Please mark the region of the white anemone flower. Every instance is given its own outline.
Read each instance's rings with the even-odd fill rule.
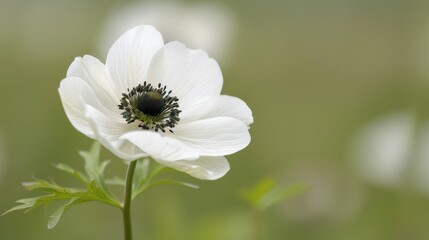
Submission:
[[[376,184],[388,187],[394,187],[400,185],[408,168],[410,159],[412,154],[413,143],[413,133],[415,126],[415,116],[407,112],[400,112],[381,117],[362,129],[353,141],[352,146],[353,165],[359,174],[366,179]]]
[[[221,71],[216,61],[211,58],[202,50],[192,50],[185,47],[181,42],[172,42],[165,44],[160,33],[153,26],[138,26],[126,32],[111,46],[105,65],[93,56],[77,57],[67,70],[67,76],[60,84],[59,93],[67,116],[74,127],[88,137],[97,140],[113,153],[124,160],[132,160],[149,157],[164,165],[187,173],[199,179],[213,180],[222,177],[229,169],[229,164],[224,156],[232,154],[246,147],[250,142],[249,126],[253,121],[252,113],[247,104],[238,98],[221,94],[223,79]]]
[[[417,116],[411,112],[399,112],[384,116],[371,123],[362,130],[357,136],[352,146],[353,152],[354,167],[361,176],[368,181],[381,186],[397,189],[402,187],[407,189],[412,188],[422,192],[429,193],[429,178],[427,172],[429,165],[429,122],[419,120]]]
[[[219,3],[192,3],[174,0],[158,0],[154,1],[138,1],[123,5],[113,8],[107,16],[106,23],[101,35],[100,45],[100,53],[106,53],[109,49],[111,45],[122,33],[131,28],[138,25],[150,23],[163,33],[164,39],[169,40],[177,40],[186,43],[188,47],[196,49],[203,49],[223,64],[229,63],[232,56],[234,40],[237,32],[236,21],[233,13],[226,6]]]

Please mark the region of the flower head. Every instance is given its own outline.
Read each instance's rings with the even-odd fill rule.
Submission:
[[[234,153],[246,147],[250,142],[248,127],[253,121],[252,113],[246,104],[238,98],[220,94],[223,82],[221,71],[216,61],[212,59],[202,50],[190,50],[177,41],[164,44],[161,34],[152,26],[139,26],[128,31],[115,42],[108,53],[106,64],[91,56],[77,57],[69,67],[66,78],[60,83],[59,92],[67,116],[74,127],[87,136],[97,140],[118,157],[127,160],[150,157],[160,163],[201,179],[216,179],[222,177],[229,169],[229,165],[224,156]]]
[[[429,165],[429,123],[425,120],[419,117],[415,112],[403,110],[381,116],[361,129],[353,140],[351,147],[352,161],[354,169],[363,179],[373,184],[394,189],[406,188],[408,190],[412,189],[429,193],[429,178],[427,172]]]
[[[169,40],[177,40],[186,43],[188,47],[197,49],[202,48],[223,64],[229,63],[234,56],[231,48],[234,44],[237,31],[237,23],[233,13],[227,7],[218,2],[188,2],[177,0],[157,0],[153,1],[138,1],[112,8],[111,12],[107,16],[106,23],[101,35],[100,44],[100,53],[106,53],[114,40],[124,32],[132,27],[146,23],[150,23],[163,33],[164,39]]]

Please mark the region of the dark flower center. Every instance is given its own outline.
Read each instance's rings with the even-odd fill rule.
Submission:
[[[145,83],[141,84],[131,89],[127,89],[127,93],[123,93],[118,106],[120,110],[124,110],[121,114],[128,124],[135,122],[136,120],[140,121],[139,127],[146,130],[152,130],[165,132],[167,130],[171,132],[180,119],[179,116],[180,112],[178,102],[178,98],[170,95],[172,91],[166,91],[166,86],[162,87],[162,85],[158,83],[158,87],[154,87],[150,84]]]
[[[151,91],[146,93],[141,96],[138,102],[137,106],[139,110],[145,114],[152,116],[156,116],[160,114],[164,110],[165,104],[165,102],[162,96],[162,95],[155,91]]]

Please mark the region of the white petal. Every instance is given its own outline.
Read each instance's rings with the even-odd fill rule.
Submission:
[[[204,156],[222,156],[232,154],[246,147],[250,142],[250,135],[247,126],[242,121],[228,117],[219,117],[190,122],[192,123],[181,124],[174,128],[174,134],[170,135],[181,140],[195,151]]]
[[[240,99],[236,97],[224,95],[221,95],[216,102],[216,103],[207,115],[204,116],[204,118],[221,117],[231,117],[242,121],[247,125],[253,124],[253,119],[252,112],[246,103]]]
[[[77,77],[87,82],[91,87],[94,91],[96,95],[100,100],[107,108],[117,112],[118,108],[117,107],[119,100],[121,97],[121,92],[119,92],[119,89],[115,89],[115,85],[105,65],[95,58],[91,56],[87,55],[82,58],[81,57],[77,57],[70,66],[67,72],[67,77]]]
[[[126,91],[127,88],[132,88],[143,82],[153,56],[164,44],[161,34],[152,26],[138,26],[124,33],[113,45],[109,51],[106,62],[106,65],[109,70],[111,75],[117,86],[116,87],[121,93]]]
[[[384,116],[365,127],[357,136],[352,145],[353,161],[354,166],[358,173],[368,180],[376,184],[393,187],[398,185],[404,178],[409,167],[411,152],[415,150],[412,147],[413,137],[415,126],[415,116],[407,112],[400,112]]]
[[[129,132],[120,137],[121,140],[125,140],[130,142],[152,157],[158,159],[168,161],[173,161],[185,159],[195,159],[200,156],[191,148],[186,145],[180,141],[176,139],[166,136],[164,136],[159,133],[151,131],[140,130],[136,131]]]
[[[113,118],[104,114],[91,106],[87,105],[85,109],[85,114],[94,133],[97,140],[102,144],[114,154],[120,158],[126,160],[133,160],[144,157],[147,157],[147,154],[143,152],[137,147],[133,144],[127,141],[120,139],[120,136],[126,132],[137,128],[137,126],[130,124],[122,123],[117,121]]]
[[[229,171],[230,167],[228,162],[225,157],[221,156],[217,157],[208,157],[204,156],[194,160],[185,160],[170,162],[172,161],[162,161],[155,159],[157,161],[162,164],[175,169],[186,173],[196,178],[204,180],[214,180],[218,179],[222,177]]]
[[[94,134],[86,117],[84,112],[85,110],[85,105],[88,104],[97,107],[101,107],[99,102],[90,86],[89,87],[88,83],[79,78],[74,77],[70,77],[61,81],[59,89],[58,89],[65,112],[68,118],[74,127],[79,131],[90,138],[94,138]]]
[[[148,79],[154,84],[160,83],[166,86],[168,90],[172,90],[172,95],[179,97],[179,104],[182,111],[180,116],[183,121],[187,121],[188,118],[196,119],[208,111],[214,105],[215,101],[214,97],[219,97],[223,83],[222,73],[216,61],[210,58],[207,53],[201,50],[192,50],[188,49],[182,44],[178,42],[172,42],[165,45],[154,57],[150,66],[148,74]]]

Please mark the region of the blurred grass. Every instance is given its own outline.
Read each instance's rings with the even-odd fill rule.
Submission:
[[[362,125],[381,114],[403,109],[413,109],[425,118],[429,114],[427,104],[429,85],[428,62],[423,61],[429,33],[429,4],[423,1],[394,0],[390,1],[348,0],[314,1],[263,1],[223,0],[239,19],[238,39],[232,63],[222,69],[225,81],[223,92],[244,99],[254,111],[255,123],[251,129],[252,143],[246,150],[229,157],[231,169],[227,176],[216,182],[202,182],[190,179],[202,187],[197,191],[175,187],[163,187],[152,190],[134,203],[135,234],[150,239],[249,239],[250,226],[249,221],[250,211],[237,195],[240,190],[251,186],[261,178],[268,175],[287,182],[295,182],[294,171],[302,168],[324,173],[326,169],[341,182],[345,179],[362,188],[363,203],[353,215],[340,221],[334,219],[342,204],[315,218],[297,220],[284,209],[268,211],[263,228],[263,239],[313,239],[317,240],[354,239],[428,239],[429,233],[425,225],[429,211],[428,196],[405,189],[398,192],[370,186],[349,172],[347,147],[352,137]],[[70,179],[57,174],[51,163],[64,162],[74,166],[82,165],[76,150],[89,148],[91,141],[73,129],[63,112],[57,89],[71,61],[77,56],[92,54],[104,61],[105,56],[96,56],[96,46],[104,20],[111,8],[127,1],[64,1],[22,1],[2,0],[0,4],[0,109],[0,127],[7,154],[5,175],[0,183],[0,212],[11,207],[16,199],[29,196],[19,185],[33,175],[73,184]],[[87,204],[65,214],[57,228],[51,231],[46,230],[47,218],[53,209],[36,211],[24,216],[19,213],[0,218],[0,239],[120,239],[122,235],[121,215],[116,210],[94,204]],[[117,160],[111,174],[121,174],[126,170]],[[305,204],[290,202],[291,206],[306,208]],[[340,187],[334,189],[340,197],[344,190]],[[114,157],[105,151],[105,158]],[[190,178],[178,173],[179,178]]]

